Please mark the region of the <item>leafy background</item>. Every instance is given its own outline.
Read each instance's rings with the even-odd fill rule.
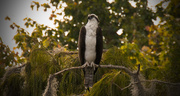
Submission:
[[[156,12],[147,6],[148,2],[147,0],[130,0],[136,2],[136,7],[132,6],[128,0],[116,0],[110,3],[105,0],[82,0],[51,0],[47,3],[41,3],[34,1],[32,2],[30,8],[35,11],[39,11],[38,8],[43,8],[45,12],[52,9],[49,19],[51,21],[58,26],[56,28],[52,28],[44,24],[40,24],[31,18],[27,17],[24,18],[25,24],[24,24],[27,28],[31,27],[35,28],[30,32],[13,22],[10,26],[16,33],[13,39],[17,45],[14,50],[10,50],[8,46],[3,43],[2,39],[0,39],[1,46],[0,47],[0,55],[1,57],[0,62],[1,66],[0,75],[1,80],[0,91],[0,95],[11,96],[37,96],[42,95],[47,84],[47,79],[50,74],[54,73],[66,68],[80,65],[77,54],[64,54],[63,52],[77,51],[77,45],[79,30],[87,21],[87,15],[90,13],[94,13],[98,15],[103,33],[103,41],[104,45],[103,48],[108,50],[103,55],[101,64],[111,64],[124,66],[132,70],[136,70],[136,65],[141,64],[141,74],[144,78],[149,80],[156,79],[173,83],[180,83],[180,59],[179,61],[180,53],[180,14],[178,11],[180,8],[178,0],[164,0],[156,5]],[[59,95],[76,95],[80,94],[93,95],[117,96],[121,95],[126,96],[133,95],[130,88],[124,90],[120,90],[119,87],[126,87],[130,82],[130,77],[125,72],[118,70],[99,69],[95,77],[96,82],[93,87],[91,92],[85,92],[83,82],[84,79],[82,70],[77,70],[66,72],[61,75],[56,77],[58,84],[55,92]],[[157,96],[173,96],[178,95],[178,91],[179,87],[169,86],[161,84],[158,84],[153,91]],[[25,63],[26,67],[20,72],[15,72],[11,74],[4,74],[9,71],[11,66],[19,66]],[[155,25],[153,22],[157,17],[160,18],[159,24]],[[22,49],[22,54],[20,55],[14,51],[16,49]],[[119,35],[117,33],[118,29],[123,29],[123,33]],[[162,7],[166,2],[169,2],[166,8]],[[5,19],[11,21],[11,18],[7,16]],[[63,20],[57,19],[61,16],[63,16]],[[62,8],[64,13],[61,12]],[[62,5],[66,3],[66,6]]]

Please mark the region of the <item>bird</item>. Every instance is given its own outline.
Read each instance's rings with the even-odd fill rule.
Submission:
[[[92,88],[93,84],[94,84],[93,79],[94,76],[97,71],[97,67],[95,67],[95,65],[99,65],[102,57],[103,45],[103,40],[101,27],[99,25],[99,21],[100,23],[98,16],[94,14],[89,14],[87,20],[88,18],[87,24],[81,27],[79,34],[78,43],[79,53],[79,57],[81,65],[85,66],[83,70],[84,74],[84,85],[86,90],[89,90],[89,88]]]

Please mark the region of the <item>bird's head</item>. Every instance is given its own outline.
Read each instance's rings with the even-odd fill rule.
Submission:
[[[88,22],[95,21],[97,21],[99,23],[100,22],[97,15],[93,14],[89,14],[88,17]]]

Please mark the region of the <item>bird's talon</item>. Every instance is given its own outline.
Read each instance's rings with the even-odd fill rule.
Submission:
[[[83,67],[87,67],[91,65],[87,62],[83,65]]]
[[[93,61],[91,64],[91,68],[92,66],[95,71],[95,69],[96,65]]]

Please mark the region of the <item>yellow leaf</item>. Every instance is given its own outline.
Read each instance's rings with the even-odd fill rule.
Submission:
[[[47,38],[47,39],[43,41],[43,45],[46,49],[48,47],[50,43],[49,38]]]

